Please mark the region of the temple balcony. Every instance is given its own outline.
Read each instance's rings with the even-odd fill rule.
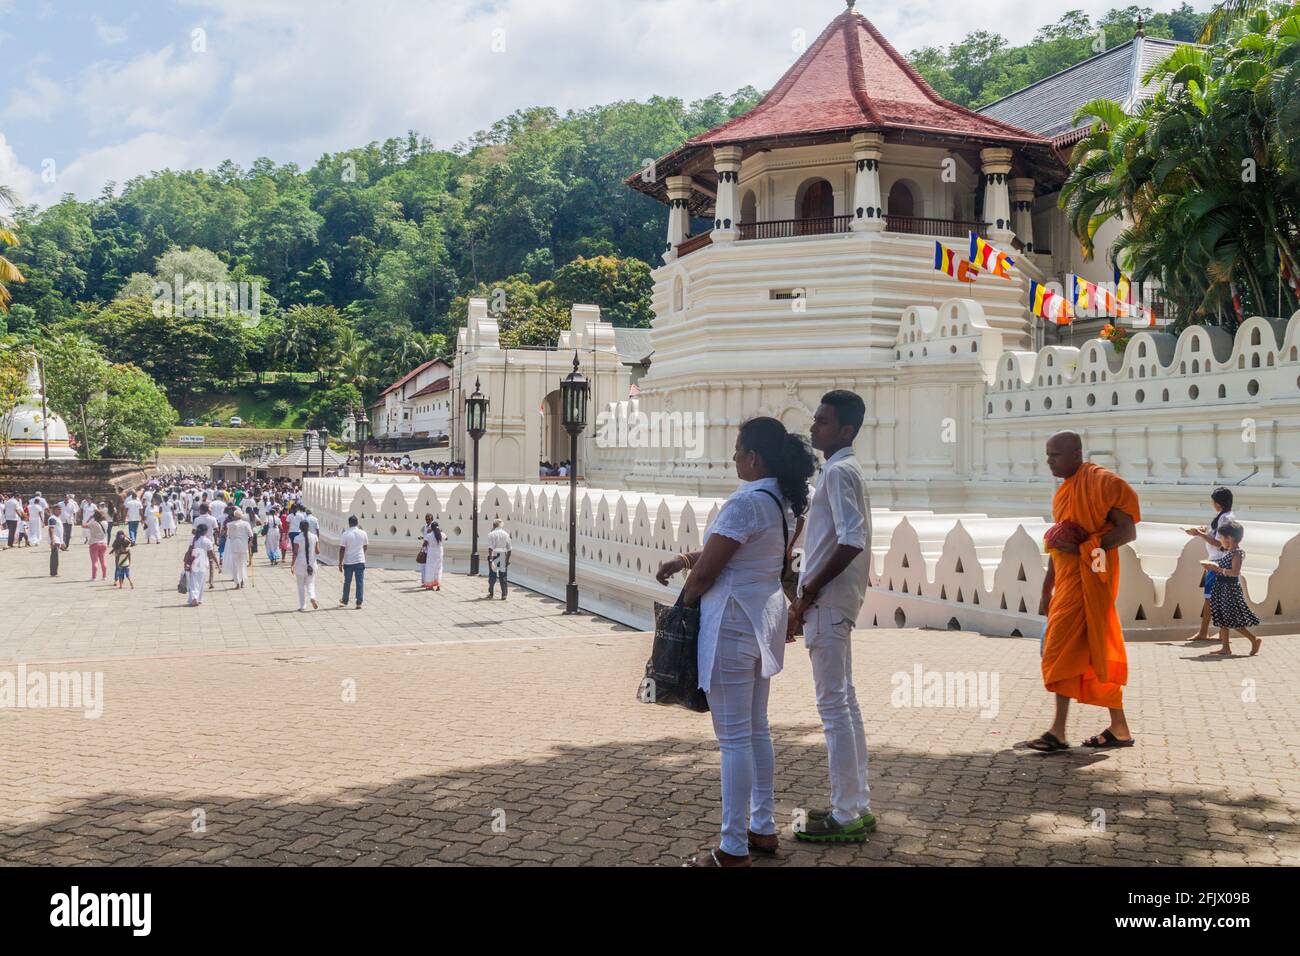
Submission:
[[[739,223],[738,236],[739,241],[798,239],[851,232],[852,215],[846,215]],[[897,215],[885,215],[885,232],[939,239],[967,239],[972,231],[982,238],[988,238],[989,223],[973,221]],[[690,236],[676,248],[678,260],[712,243],[711,230]]]

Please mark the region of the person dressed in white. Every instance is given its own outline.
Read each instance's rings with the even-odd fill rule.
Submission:
[[[831,799],[828,811],[811,811],[795,838],[810,842],[862,842],[877,826],[870,811],[867,743],[852,676],[851,632],[864,600],[870,572],[870,515],[863,472],[851,448],[865,417],[865,404],[859,396],[843,389],[824,394],[810,429],[812,446],[826,457],[808,513],[803,566],[796,600],[790,609],[788,632],[791,637],[802,629],[812,665],[817,706],[827,744]]]
[[[38,546],[41,542],[42,529],[45,525],[44,515],[47,507],[46,500],[38,493],[30,499],[28,505],[28,516],[30,544]]]
[[[89,544],[91,535],[88,527],[91,521],[95,511],[95,503],[88,498],[83,500],[80,506],[81,520],[81,524],[83,531],[83,540]]]
[[[787,630],[787,606],[781,579],[788,559],[791,515],[801,515],[807,506],[808,482],[816,467],[812,454],[804,440],[789,434],[778,419],[763,417],[749,420],[740,429],[733,458],[742,485],[725,502],[705,535],[702,549],[662,563],[656,575],[661,584],[683,569],[690,572],[679,601],[688,607],[698,601],[701,610],[698,645],[699,687],[705,691],[721,753],[722,822],[720,847],[694,856],[687,866],[719,867],[751,865],[750,851],[772,854],[778,849],[774,794],[774,757],[767,712],[770,679],[782,670]]]
[[[161,505],[161,529],[164,538],[171,538],[177,528],[176,513],[175,515],[176,505],[174,495],[165,499]]]
[[[424,589],[439,591],[444,559],[444,545],[443,536],[438,524],[430,515],[426,515],[426,524],[422,535],[425,560],[421,567],[421,584]]]
[[[488,599],[492,599],[495,586],[499,580],[501,588],[501,599],[506,601],[508,585],[508,570],[512,544],[508,533],[502,526],[501,519],[494,519],[492,531],[488,535],[486,541],[488,551],[489,585]]]
[[[297,585],[299,606],[298,611],[307,611],[306,605],[309,600],[313,609],[319,608],[316,597],[316,575],[319,550],[319,537],[310,531],[310,524],[305,518],[299,522],[299,533],[293,543],[292,565]]]
[[[204,597],[204,591],[210,576],[215,574],[216,564],[215,554],[210,534],[206,526],[200,525],[195,528],[194,537],[186,556],[188,606],[195,607],[201,605]]]
[[[248,569],[250,561],[253,529],[241,510],[235,508],[232,512],[233,519],[226,526],[226,548],[222,563],[229,573],[237,589],[243,588],[248,582]]]
[[[146,538],[146,543],[161,543],[160,520],[158,509],[159,505],[151,500],[144,504],[144,519]]]
[[[16,496],[10,496],[4,500],[4,519],[7,531],[7,548],[13,548],[19,524],[22,519],[20,511],[21,505],[20,499]]]

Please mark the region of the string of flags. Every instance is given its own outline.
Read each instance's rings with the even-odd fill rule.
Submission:
[[[1063,296],[1051,290],[1044,284],[1031,279],[1029,293],[1029,309],[1032,314],[1054,322],[1058,325],[1068,325],[1074,320],[1074,313],[1069,301]]]

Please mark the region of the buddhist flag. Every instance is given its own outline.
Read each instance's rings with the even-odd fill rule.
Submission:
[[[942,272],[962,282],[974,283],[979,275],[979,270],[970,262],[936,241],[934,266],[935,270]]]
[[[1235,283],[1230,281],[1229,285],[1232,303],[1237,320],[1240,324],[1245,318],[1242,303],[1239,291]]]
[[[1014,267],[1015,261],[973,232],[970,233],[969,259],[977,267],[988,271],[1000,277],[1010,279],[1010,269]]]
[[[1031,313],[1054,322],[1059,325],[1066,325],[1071,323],[1074,317],[1069,304],[1066,298],[1053,292],[1044,285],[1031,279],[1029,294],[1029,306]]]
[[[1116,289],[1116,296],[1120,304],[1124,306],[1132,302],[1132,286],[1131,279],[1123,274],[1117,266],[1114,271],[1114,281]],[[1120,315],[1127,315],[1127,309],[1125,309]]]

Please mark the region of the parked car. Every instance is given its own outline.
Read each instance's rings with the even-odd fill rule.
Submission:
[[[186,418],[182,423],[182,427],[196,427],[198,423],[195,419],[191,418]]]
[[[229,427],[241,427],[243,424],[242,418],[238,416],[231,416],[229,420]]]
[[[223,427],[223,423],[220,419],[215,419],[209,422],[209,426],[218,428]]]

